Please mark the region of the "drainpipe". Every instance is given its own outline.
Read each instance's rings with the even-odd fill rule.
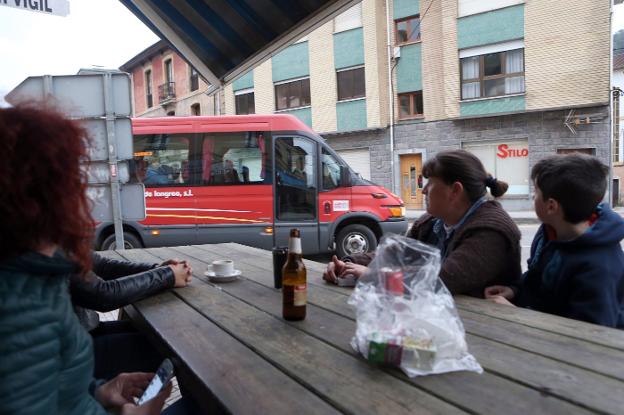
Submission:
[[[613,203],[613,168],[614,164],[613,151],[614,127],[615,120],[613,119],[614,113],[614,94],[617,93],[613,87],[612,81],[613,63],[613,10],[614,4],[612,0],[610,5],[609,34],[610,38],[609,45],[609,121],[610,119],[609,128],[609,140],[608,155],[609,159],[608,188],[607,187],[608,195],[608,202],[611,206]]]
[[[221,99],[220,101],[221,88],[218,88],[216,92],[216,106],[215,111],[217,116],[223,115],[221,113]]]
[[[390,21],[390,13],[389,0],[385,0],[387,35],[387,49],[388,57],[387,61],[388,73],[388,86],[389,108],[390,119],[389,121],[390,143],[390,153],[391,157],[390,161],[391,173],[391,191],[396,194],[395,187],[394,144],[394,102],[392,82],[392,61],[393,51],[391,35]]]

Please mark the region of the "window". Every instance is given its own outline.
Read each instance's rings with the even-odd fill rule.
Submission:
[[[515,140],[495,141],[462,143],[462,148],[476,155],[483,164],[485,168],[492,176],[497,177],[509,184],[509,188],[506,194],[507,197],[512,196],[527,196],[529,193],[529,180],[530,176],[529,163],[529,151],[528,140],[525,139],[521,140]]]
[[[199,75],[197,71],[192,67],[190,67],[190,91],[195,91],[199,89]]]
[[[522,93],[524,92],[524,49],[517,49],[508,51],[492,53],[476,56],[467,57],[461,59],[461,67],[462,99],[469,99],[485,97],[491,97]]]
[[[419,117],[423,117],[423,98],[422,91],[417,91],[413,92],[398,94],[399,116],[400,119],[405,119]]]
[[[182,135],[164,134],[142,135],[134,136],[133,141],[135,151],[133,159],[130,164],[130,177],[132,182],[144,183],[146,187],[165,187],[179,185],[188,185],[191,181],[192,175],[189,168],[190,137]]]
[[[235,94],[235,104],[236,114],[242,115],[249,114],[255,114],[255,103],[254,94],[253,90],[244,90],[242,91],[237,91]]]
[[[395,36],[397,45],[406,44],[420,41],[420,19],[419,15],[408,17],[408,18],[397,20],[395,22]]]
[[[262,132],[238,132],[236,133],[209,133],[204,135],[202,147],[202,158],[201,163],[202,167],[201,182],[205,185],[237,185],[271,183],[270,176],[267,172],[270,161],[267,151],[266,141]]]
[[[172,60],[168,59],[164,61],[165,78],[165,82],[168,83],[173,82],[173,71]]]
[[[146,98],[146,102],[147,108],[151,108],[153,105],[152,84],[152,75],[151,70],[147,70],[146,72],[145,70],[145,84]]]
[[[327,149],[323,148],[322,153],[322,190],[332,190],[340,186],[340,169],[341,165],[335,157],[329,153]]]
[[[362,12],[362,7],[360,2],[358,4],[339,15],[334,19],[334,31],[335,33],[344,31],[356,28],[362,26],[361,18]]]
[[[524,3],[526,0],[492,0],[488,1],[478,0],[458,0],[458,16],[461,17],[490,11]]]
[[[275,152],[277,207],[277,220],[311,220],[316,218],[316,204],[315,153],[316,145],[313,141],[300,137],[279,137],[275,142]]]
[[[560,148],[556,150],[557,155],[558,154],[572,154],[577,153],[586,154],[594,156],[596,155],[596,149],[594,148]]]
[[[196,104],[191,105],[191,115],[196,116],[200,116],[201,114],[201,108],[199,103],[194,103]]]
[[[365,75],[364,67],[339,71],[337,71],[337,81],[338,101],[365,97]]]
[[[309,78],[294,81],[275,85],[276,105],[276,109],[279,110],[289,109],[302,107],[310,105],[310,82]]]

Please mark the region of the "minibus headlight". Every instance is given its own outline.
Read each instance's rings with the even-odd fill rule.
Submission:
[[[388,208],[392,217],[404,217],[406,213],[406,208],[403,206],[393,206]]]

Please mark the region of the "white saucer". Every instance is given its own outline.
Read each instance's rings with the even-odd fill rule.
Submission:
[[[214,271],[205,271],[204,275],[208,276],[210,281],[219,282],[227,282],[235,280],[239,276],[243,273],[239,270],[234,270],[233,274],[225,276],[219,276],[215,275]]]

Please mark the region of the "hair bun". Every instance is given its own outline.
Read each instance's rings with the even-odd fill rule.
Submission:
[[[497,185],[497,179],[490,175],[488,175],[485,181],[485,185],[491,189],[496,187]]]
[[[497,180],[497,179],[489,174],[485,180],[485,185],[490,188],[491,195],[497,198],[505,194],[508,189],[508,184],[505,182]]]

